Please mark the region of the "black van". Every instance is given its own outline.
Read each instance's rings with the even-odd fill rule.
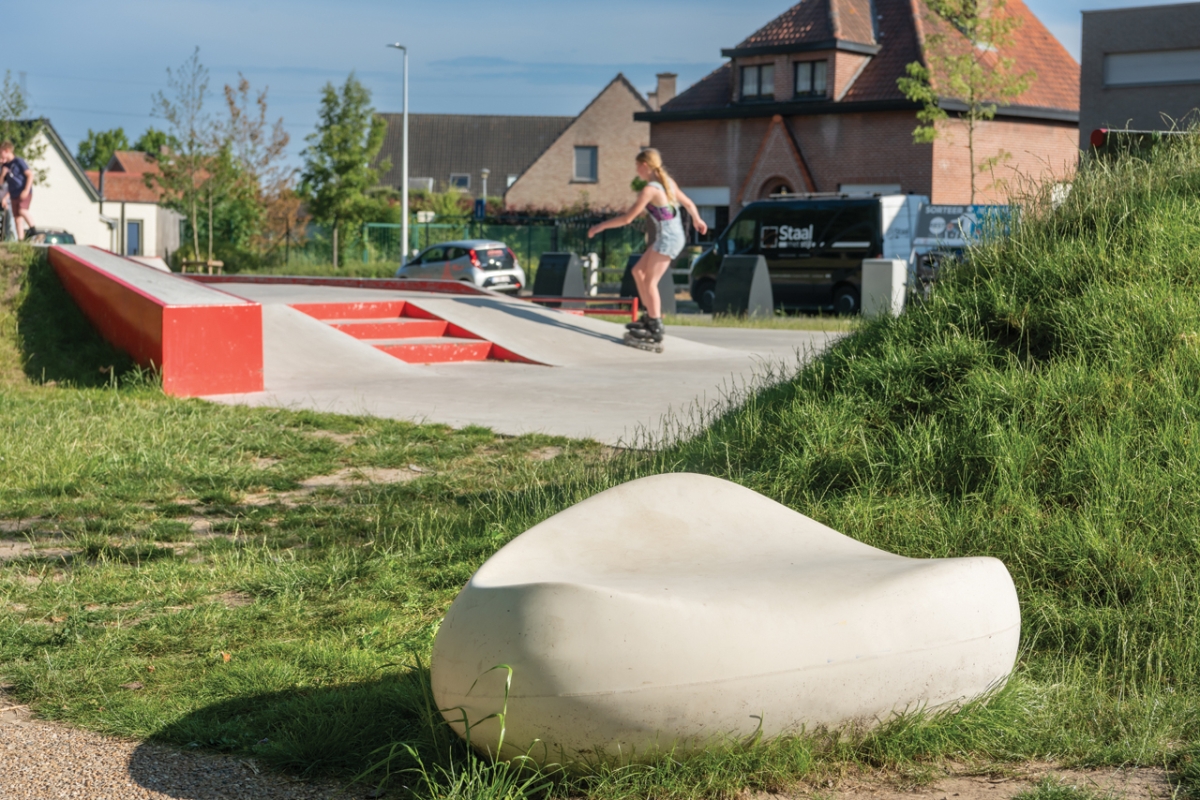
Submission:
[[[765,255],[775,301],[780,307],[808,310],[831,310],[845,315],[859,312],[862,260],[875,257],[909,258],[915,212],[926,198],[913,195],[874,196],[763,200],[748,204],[709,249],[696,259],[691,273],[691,294],[702,310],[710,313],[714,299],[717,273],[724,255]]]

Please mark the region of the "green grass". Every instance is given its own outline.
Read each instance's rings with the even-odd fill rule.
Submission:
[[[952,716],[899,718],[871,731],[824,732],[633,767],[599,766],[588,775],[555,778],[550,794],[600,799],[734,797],[860,766],[928,776],[938,764],[993,765],[1039,759],[1070,765],[1170,765],[1189,791],[1200,777],[1200,292],[1200,143],[1184,140],[1134,158],[1084,166],[1066,203],[1052,212],[1048,197],[1030,197],[1010,239],[984,245],[944,276],[932,300],[895,319],[870,321],[795,378],[744,398],[693,438],[651,452],[610,455],[594,444],[347,417],[219,406],[166,398],[119,366],[111,387],[65,388],[109,363],[94,339],[71,345],[93,361],[67,359],[33,315],[20,340],[48,343],[38,362],[18,346],[22,375],[39,381],[36,362],[58,370],[58,387],[22,385],[0,391],[0,519],[39,518],[25,535],[45,549],[0,566],[0,674],[38,713],[113,733],[251,754],[278,768],[343,778],[360,774],[396,746],[390,770],[424,768],[403,778],[421,796],[521,798],[541,784],[469,758],[430,714],[424,668],[436,622],[464,580],[497,548],[529,526],[595,492],[640,475],[687,469],[733,479],[874,546],[912,557],[991,555],[1005,561],[1016,583],[1024,620],[1019,665],[1005,690]],[[404,483],[334,487],[294,496],[299,480],[349,467],[403,468],[412,463],[427,471]],[[1030,791],[1038,798],[1069,790],[1047,784]],[[532,456],[549,445],[564,451],[547,462]],[[14,314],[37,301],[27,289]]]

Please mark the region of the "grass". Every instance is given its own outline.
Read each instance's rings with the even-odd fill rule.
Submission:
[[[1084,165],[1065,204],[1053,211],[1048,197],[1030,197],[1010,238],[985,244],[945,274],[933,299],[896,319],[871,320],[792,380],[747,397],[693,437],[652,452],[610,454],[594,444],[317,414],[225,407],[167,398],[120,366],[101,387],[66,388],[73,374],[85,384],[106,358],[94,339],[74,343],[72,352],[93,353],[91,366],[58,353],[49,331],[76,324],[28,316],[28,288],[17,299],[21,341],[49,343],[37,362],[16,344],[26,382],[0,392],[0,515],[39,548],[0,567],[0,675],[41,714],[113,733],[253,755],[269,765],[310,775],[358,776],[388,755],[420,797],[530,797],[542,783],[470,758],[430,716],[424,667],[436,622],[461,584],[495,549],[536,522],[596,492],[639,475],[686,470],[718,475],[755,489],[871,545],[916,558],[990,554],[1005,561],[1017,585],[1024,625],[1018,667],[1006,689],[952,716],[898,718],[876,729],[823,732],[633,767],[605,765],[576,777],[550,776],[549,795],[603,799],[734,797],[747,790],[774,790],[860,766],[926,777],[951,760],[984,770],[1035,758],[1070,765],[1169,765],[1190,792],[1200,777],[1200,293],[1200,142],[1183,139],[1125,159]],[[345,484],[298,495],[301,480],[350,468],[408,468],[424,469],[405,482]],[[38,362],[62,376],[57,387],[37,386]],[[34,264],[25,286],[43,286],[44,268]],[[1061,788],[1046,783],[1028,796],[1057,797]]]

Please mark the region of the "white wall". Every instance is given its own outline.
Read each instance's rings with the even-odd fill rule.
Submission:
[[[30,165],[46,172],[45,180],[35,182],[29,213],[36,227],[61,228],[73,234],[78,243],[111,248],[110,229],[100,221],[98,207],[85,186],[43,133],[38,133],[37,140],[44,148],[44,155]]]
[[[106,200],[103,204],[103,214],[118,221],[111,248],[107,243],[101,246],[123,255],[130,243],[122,241],[120,233],[123,229],[122,219],[126,225],[131,220],[142,221],[142,232],[141,255],[151,256],[160,255],[157,248],[158,240],[159,210],[157,204],[147,203],[137,203]]]

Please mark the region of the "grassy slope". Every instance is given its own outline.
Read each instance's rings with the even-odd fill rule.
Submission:
[[[693,441],[662,457],[659,466],[720,474],[765,493],[870,544],[913,557],[991,554],[1005,561],[1017,582],[1024,622],[1022,659],[1011,691],[980,719],[992,718],[987,737],[940,743],[933,750],[971,750],[990,757],[1058,755],[1089,761],[1150,763],[1187,749],[1200,733],[1200,630],[1200,294],[1200,144],[1193,140],[1143,160],[1091,165],[1078,176],[1068,203],[1054,212],[1035,198],[1012,238],[985,246],[943,283],[932,302],[899,318],[870,324],[792,382],[767,391]]]
[[[1052,757],[1077,763],[1176,763],[1188,776],[1200,731],[1197,619],[1200,564],[1200,296],[1200,151],[1183,142],[1153,159],[1085,169],[1066,205],[1052,214],[1034,202],[1011,239],[984,248],[944,280],[933,301],[895,320],[872,322],[793,381],[756,396],[695,439],[659,453],[600,462],[585,446],[541,466],[525,458],[532,442],[379,421],[232,409],[164,399],[147,389],[9,394],[0,419],[0,516],[44,514],[89,568],[34,557],[0,570],[0,665],[19,693],[46,713],[107,730],[251,752],[274,764],[345,774],[365,764],[369,747],[396,736],[430,755],[437,735],[422,722],[421,673],[399,666],[427,652],[430,628],[465,576],[506,539],[568,504],[629,477],[666,470],[697,470],[737,480],[873,545],[915,557],[991,554],[1004,560],[1017,582],[1024,619],[1023,653],[1014,680],[991,703],[931,721],[901,720],[869,733],[798,739],[635,771],[601,772],[571,789],[595,797],[727,795],[747,786],[773,788],[849,761],[887,766]],[[245,495],[347,464],[395,466],[418,456],[438,473],[404,485],[331,491],[300,507],[245,505]],[[157,537],[186,537],[172,522],[198,514],[239,537],[201,541],[185,555],[148,557]],[[356,430],[361,437],[349,447],[312,436],[317,428]],[[239,591],[251,604],[232,607],[218,598]],[[139,692],[117,688],[132,679],[146,684]],[[280,460],[266,469],[253,466],[261,456]]]

